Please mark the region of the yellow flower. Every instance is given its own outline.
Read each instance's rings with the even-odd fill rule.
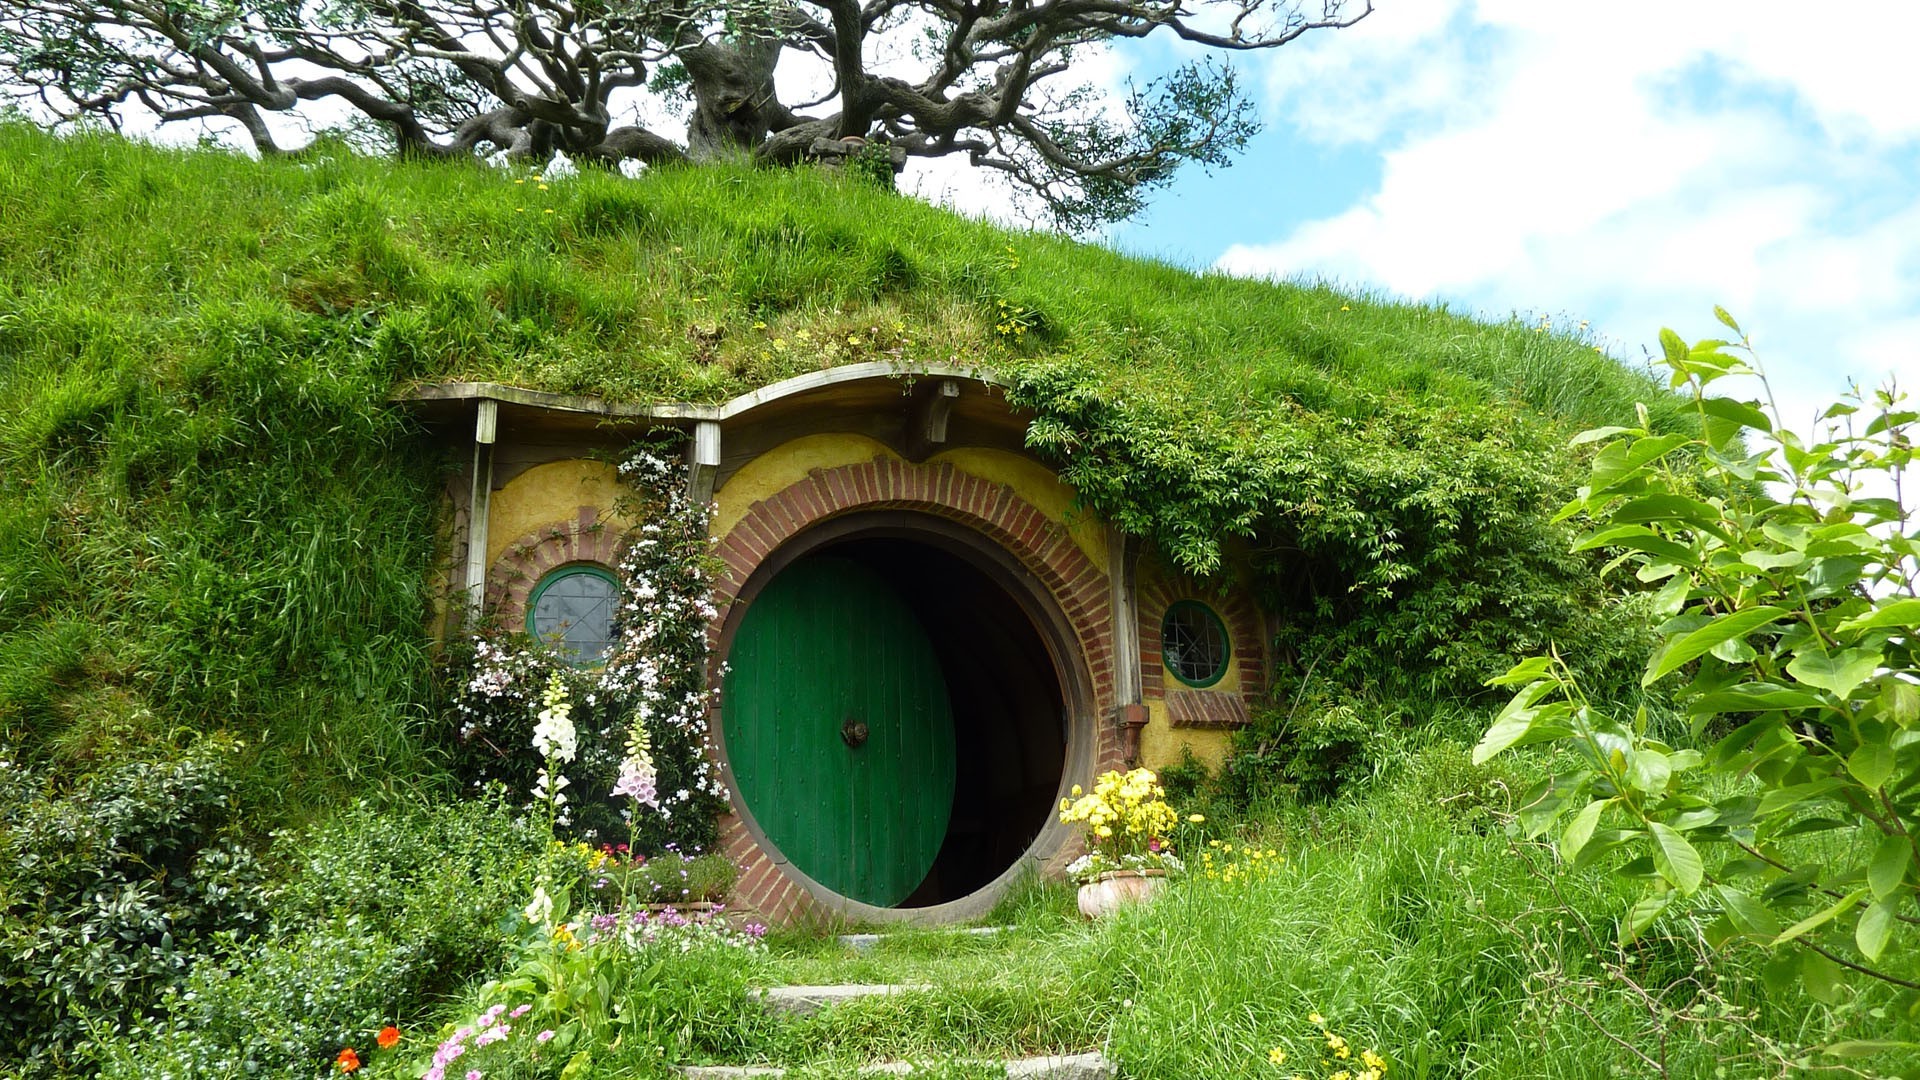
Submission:
[[[1279,1047],[1275,1047],[1269,1051],[1268,1058],[1270,1063],[1277,1066],[1284,1063],[1287,1056],[1283,1048]]]
[[[1309,1022],[1316,1025],[1324,1025],[1325,1021],[1324,1017],[1316,1011],[1310,1013],[1308,1017]]]
[[[1075,797],[1079,797],[1083,795],[1083,789],[1080,785],[1076,784],[1071,787],[1071,795]]]
[[[1387,1067],[1387,1063],[1371,1049],[1362,1050],[1361,1058],[1364,1064],[1373,1070],[1384,1071]]]
[[[1196,812],[1188,816],[1187,821],[1192,824],[1200,824],[1205,822],[1205,816]]]

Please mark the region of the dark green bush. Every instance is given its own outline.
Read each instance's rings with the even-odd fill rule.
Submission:
[[[495,969],[510,949],[510,915],[526,901],[535,863],[549,841],[496,798],[431,807],[380,809],[364,803],[283,842],[286,882],[276,894],[272,931],[245,950],[207,959],[161,1003],[160,1016],[106,1052],[102,1072],[107,1077],[179,1078],[316,1075],[343,1046],[368,1047],[375,1032],[387,1022],[411,1027],[466,981]]]
[[[1241,806],[1251,805],[1264,796],[1287,790],[1303,802],[1327,801],[1345,788],[1377,777],[1402,746],[1404,725],[1401,712],[1395,708],[1353,699],[1312,696],[1285,707],[1273,707],[1259,712],[1251,725],[1235,733],[1234,750],[1220,778],[1221,788]]]
[[[210,737],[173,760],[112,764],[68,788],[54,787],[39,770],[23,766],[0,768],[0,927],[0,1054],[30,1074],[67,1072],[88,1060],[88,1046],[99,1033],[122,1030],[146,1015],[161,995],[181,985],[201,957],[227,955],[265,924],[269,903],[262,866],[238,841],[231,745]]]

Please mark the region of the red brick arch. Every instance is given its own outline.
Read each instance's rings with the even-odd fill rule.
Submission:
[[[1140,587],[1139,622],[1142,692],[1146,700],[1161,700],[1166,693],[1168,680],[1162,660],[1161,626],[1166,612],[1177,600],[1189,599],[1199,601],[1217,612],[1226,626],[1240,677],[1240,696],[1246,708],[1256,707],[1266,686],[1266,667],[1261,615],[1241,590],[1223,598],[1183,581],[1170,582],[1156,578]]]
[[[1063,525],[1021,498],[1011,486],[969,474],[948,464],[914,464],[885,456],[872,461],[810,472],[806,478],[765,499],[753,503],[715,549],[724,566],[716,586],[717,615],[710,624],[710,637],[717,649],[731,610],[757,568],[783,545],[814,526],[852,512],[904,510],[932,515],[971,529],[1000,546],[1039,581],[1071,628],[1089,679],[1097,715],[1115,700],[1110,584],[1106,575],[1075,543]],[[770,919],[788,920],[809,906],[810,896],[800,884],[780,871],[735,813],[721,819],[723,850],[742,869],[735,898]],[[1098,770],[1121,766],[1120,741],[1096,717],[1094,756]]]
[[[573,518],[555,522],[513,540],[489,572],[486,596],[487,611],[508,626],[518,627],[524,622],[531,590],[544,575],[555,568],[572,563],[597,563],[610,569],[617,568],[621,554],[621,531],[600,520],[598,508],[581,505]]]

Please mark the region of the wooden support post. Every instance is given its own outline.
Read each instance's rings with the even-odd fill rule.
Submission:
[[[1115,700],[1110,712],[1122,738],[1126,762],[1130,767],[1138,763],[1140,734],[1150,715],[1142,702],[1141,655],[1138,628],[1138,607],[1135,588],[1135,571],[1138,555],[1137,542],[1115,527],[1107,526],[1108,570],[1110,589],[1111,628],[1115,667],[1114,674]]]
[[[954,404],[960,394],[960,383],[954,379],[941,379],[916,394],[914,406],[910,413],[905,443],[909,460],[918,462],[942,448],[947,441],[949,419]]]
[[[485,600],[489,516],[492,481],[492,459],[497,430],[498,402],[484,397],[478,401],[474,437],[473,482],[469,503],[466,578],[469,614],[476,620],[481,615]]]
[[[706,503],[712,499],[721,458],[721,425],[714,421],[700,421],[695,426],[688,448],[688,493],[695,503]]]

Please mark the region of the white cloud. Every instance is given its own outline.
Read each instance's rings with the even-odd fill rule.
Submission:
[[[1630,341],[1648,341],[1661,324],[1704,337],[1715,301],[1735,310],[1771,343],[1778,380],[1796,392],[1830,393],[1842,373],[1920,364],[1920,109],[1920,66],[1901,54],[1920,33],[1920,5],[1815,12],[1787,3],[1694,2],[1635,19],[1621,9],[1519,0],[1435,0],[1387,5],[1355,30],[1306,39],[1268,59],[1269,116],[1307,140],[1379,153],[1380,183],[1344,209],[1269,241],[1234,244],[1216,264],[1234,273],[1330,277],[1416,297],[1462,301],[1486,311],[1551,310],[1587,317]]]

